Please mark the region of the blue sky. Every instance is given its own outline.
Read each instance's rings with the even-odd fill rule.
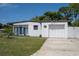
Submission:
[[[17,4],[13,3],[11,4],[5,3],[1,3],[0,6],[0,23],[6,23],[10,22],[23,21],[31,20],[31,18],[34,18],[32,17],[43,15],[43,13],[45,13],[47,11],[57,11],[60,7],[67,6],[69,5],[66,3],[42,3],[40,4],[36,3],[38,4],[34,3],[35,4],[31,3],[32,4],[28,3],[15,3]]]

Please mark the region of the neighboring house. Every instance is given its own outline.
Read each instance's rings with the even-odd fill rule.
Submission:
[[[15,22],[17,23],[13,23],[13,31],[15,35],[29,36],[36,36],[49,37],[63,38],[67,38],[68,36],[68,23],[66,22],[40,22],[42,23],[38,22]]]

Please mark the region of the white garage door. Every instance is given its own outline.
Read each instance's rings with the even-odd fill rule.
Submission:
[[[61,37],[65,37],[65,24],[50,24],[49,27],[49,37],[57,37],[55,38]]]

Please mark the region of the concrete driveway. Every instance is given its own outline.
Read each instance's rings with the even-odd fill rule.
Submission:
[[[77,56],[78,55],[79,57],[79,39],[60,39],[52,38],[48,38],[44,44],[41,48],[41,49],[37,51],[37,52],[32,55],[33,56]]]

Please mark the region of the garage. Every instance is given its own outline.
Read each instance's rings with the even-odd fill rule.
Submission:
[[[62,38],[66,37],[66,29],[65,24],[61,24],[63,23],[59,24],[49,24],[49,37]]]

